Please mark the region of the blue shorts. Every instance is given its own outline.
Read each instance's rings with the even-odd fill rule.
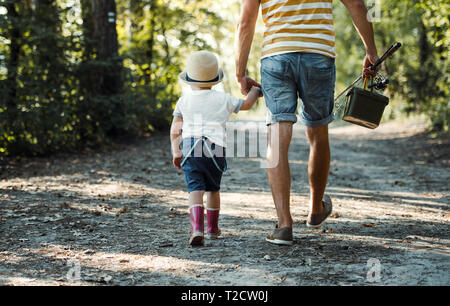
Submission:
[[[200,141],[188,157],[182,167],[185,174],[185,176],[188,192],[197,191],[219,191],[223,171],[226,169],[226,163],[225,148],[209,143],[211,151],[214,153],[214,157],[211,157],[203,141]],[[183,158],[184,159],[194,145],[198,138],[187,138],[183,140],[182,146]],[[213,158],[216,160],[217,165],[214,163]]]
[[[333,58],[318,54],[295,52],[271,56],[261,60],[261,68],[262,88],[268,112],[266,123],[269,124],[286,121],[291,122],[297,122],[296,112],[298,103],[298,97],[302,102],[302,110],[300,115],[301,121],[305,126],[312,127],[323,126],[328,124],[334,120],[333,110],[334,104],[334,91],[336,75],[335,61]]]

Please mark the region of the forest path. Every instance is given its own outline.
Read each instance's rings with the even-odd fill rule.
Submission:
[[[355,126],[334,127],[330,129],[332,160],[327,192],[333,200],[334,208],[332,216],[320,231],[306,228],[305,221],[308,211],[308,194],[307,171],[308,147],[302,127],[296,125],[290,152],[292,183],[292,212],[294,220],[294,245],[290,247],[271,245],[264,240],[274,226],[276,217],[265,170],[259,166],[263,158],[228,158],[229,170],[222,180],[221,239],[206,242],[203,248],[188,247],[189,223],[187,196],[183,174],[171,165],[168,135],[154,135],[105,153],[65,155],[50,158],[14,159],[0,167],[0,285],[312,285],[450,285],[450,171],[449,166],[450,146],[448,137],[432,139],[424,133],[424,124],[408,122],[387,122],[374,131]]]

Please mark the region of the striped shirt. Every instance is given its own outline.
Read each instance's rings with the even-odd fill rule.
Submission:
[[[322,54],[333,58],[336,57],[335,44],[335,36],[332,9],[332,0],[261,0],[262,17],[265,24],[265,29],[262,53],[262,58],[284,53],[295,52],[306,52]]]

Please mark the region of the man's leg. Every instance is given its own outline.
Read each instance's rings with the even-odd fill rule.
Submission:
[[[316,127],[306,127],[306,133],[310,146],[310,151],[308,167],[308,173],[310,188],[310,194],[311,198],[310,205],[311,205],[310,210],[312,214],[321,214],[323,209],[322,201],[327,183],[330,163],[330,152],[328,132],[328,125],[324,126]]]
[[[292,218],[290,212],[290,190],[291,180],[288,156],[288,152],[292,135],[293,122],[280,122],[269,125],[269,142],[267,154],[268,168],[268,177],[274,202],[277,212],[279,228],[286,227],[292,228]]]

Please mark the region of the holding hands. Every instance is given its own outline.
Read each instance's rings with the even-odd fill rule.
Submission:
[[[241,91],[242,94],[246,96],[254,86],[260,88],[261,88],[261,85],[257,82],[255,81],[251,78],[247,76],[242,76],[244,77],[237,77],[237,81],[240,87]],[[263,97],[262,92],[261,90],[259,97]]]

